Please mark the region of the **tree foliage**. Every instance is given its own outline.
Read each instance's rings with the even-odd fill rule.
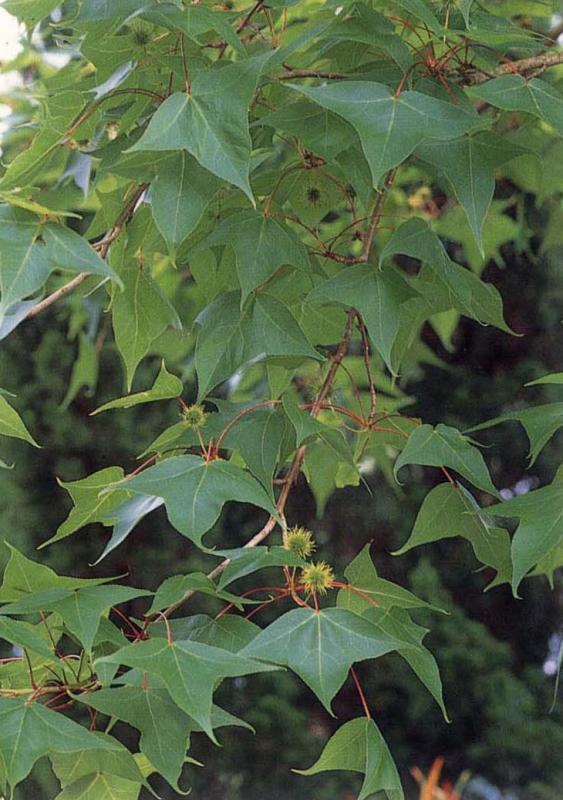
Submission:
[[[532,464],[563,423],[562,402],[519,409],[466,429],[409,415],[400,379],[428,356],[428,331],[449,349],[461,316],[514,336],[499,290],[480,275],[486,260],[515,238],[522,191],[548,219],[547,246],[560,243],[561,206],[556,183],[534,181],[542,161],[556,160],[563,128],[562,55],[540,19],[521,18],[519,3],[389,1],[228,4],[114,0],[7,0],[4,7],[66,56],[56,72],[44,67],[35,41],[25,51],[35,79],[11,105],[30,125],[11,126],[0,184],[0,338],[52,308],[62,309],[80,348],[63,406],[68,408],[85,388],[95,395],[102,353],[116,350],[122,360],[124,395],[99,404],[92,413],[127,414],[130,407],[153,403],[177,404],[178,420],[155,434],[135,465],[100,465],[78,480],[60,480],[74,504],[67,519],[44,538],[51,546],[98,522],[111,532],[97,563],[135,534],[137,523],[163,505],[174,530],[217,563],[211,571],[169,576],[155,592],[106,579],[63,576],[12,548],[0,592],[0,636],[15,652],[0,664],[0,785],[10,795],[42,756],[49,756],[64,798],[137,798],[155,772],[178,792],[193,733],[217,741],[216,728],[247,724],[212,701],[221,682],[287,668],[308,686],[327,712],[348,679],[357,689],[359,715],[340,727],[304,775],[336,769],[364,774],[360,797],[404,798],[399,773],[353,665],[396,651],[447,717],[438,665],[411,613],[430,604],[377,573],[367,546],[338,577],[298,518],[287,519],[288,498],[303,473],[320,512],[335,489],[359,485],[373,459],[383,480],[414,479],[416,466],[433,470],[439,482],[424,498],[410,537],[401,550],[459,535],[470,542],[477,560],[491,572],[491,586],[509,583],[516,597],[523,579],[552,576],[563,563],[561,471],[522,497],[502,501],[474,432],[515,419],[527,430]],[[207,544],[226,503],[258,507],[264,522],[242,547]],[[0,397],[0,433],[40,447],[42,439],[23,423],[8,379]],[[211,596],[221,607],[215,619],[186,611],[195,593]],[[115,720],[139,730],[139,752],[132,753],[112,734]],[[140,364],[148,355],[160,357],[153,386],[136,384]],[[236,583],[250,575],[255,584],[244,592]],[[276,578],[264,586],[258,573],[268,569]],[[562,383],[556,373],[531,382]],[[103,734],[99,717],[110,719]]]

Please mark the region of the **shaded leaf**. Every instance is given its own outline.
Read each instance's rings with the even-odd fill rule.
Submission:
[[[465,211],[471,230],[483,256],[483,224],[492,201],[495,185],[495,169],[526,151],[489,132],[483,132],[476,135],[469,135],[451,142],[445,147],[441,144],[427,142],[419,147],[416,154],[434,166],[446,176]]]
[[[356,141],[356,135],[352,127],[341,117],[307,100],[300,99],[295,102],[283,106],[279,109],[260,118],[254,125],[268,126],[276,130],[281,130],[296,136],[310,150],[321,157],[329,161],[351,145]]]
[[[151,389],[137,393],[108,402],[97,408],[91,415],[95,415],[103,411],[119,408],[129,408],[141,404],[179,397],[183,390],[183,385],[181,380],[167,371],[163,360],[159,372]]]
[[[348,565],[344,573],[351,586],[358,589],[378,606],[382,608],[428,608],[438,611],[444,611],[419,598],[403,587],[379,576],[370,555],[371,544],[367,544]],[[362,611],[366,604],[366,599],[348,590],[350,601],[346,607],[350,608],[356,602],[362,605]]]
[[[511,552],[513,567],[512,588],[516,597],[520,582],[533,567],[562,543],[563,537],[563,488],[561,476],[559,472],[552,484],[487,508],[487,512],[497,517],[518,518],[520,522],[512,540]]]
[[[451,307],[459,309],[463,313],[483,324],[492,324],[504,331],[512,333],[511,329],[504,323],[501,298],[495,287],[482,281],[470,271],[453,262],[449,257],[439,238],[422,219],[413,217],[399,227],[394,233],[383,249],[380,255],[380,262],[396,254],[403,254],[419,260],[427,264],[443,284],[450,297]]]
[[[169,326],[181,329],[181,323],[175,310],[163,294],[140,259],[135,260],[131,258],[124,261],[118,271],[124,285],[124,292],[114,294],[112,309],[112,321],[116,344],[125,364],[127,377],[127,387],[129,391],[138,365],[148,352],[153,342]]]
[[[108,582],[112,578],[84,579],[57,575],[51,568],[27,558],[9,543],[4,543],[11,553],[4,572],[3,580],[0,590],[0,602],[4,603],[15,601],[30,595],[49,590],[57,590],[70,591],[79,588],[99,585]]]
[[[95,390],[98,378],[98,361],[99,355],[94,343],[85,332],[80,332],[78,343],[78,355],[74,363],[67,392],[61,404],[61,409],[66,409],[76,397],[83,388],[87,388],[90,396]]]
[[[87,586],[73,590],[56,587],[56,588],[34,593],[1,607],[0,614],[27,614],[42,611],[53,611],[60,615],[70,633],[76,637],[88,652],[91,651],[100,623],[101,617],[107,613],[112,606],[127,602],[134,598],[152,595],[149,591],[119,585]]]
[[[530,444],[530,450],[529,454],[530,466],[534,463],[541,451],[559,428],[563,427],[563,403],[552,403],[525,409],[508,412],[471,428],[467,432],[475,432],[512,420],[520,422],[526,431]],[[551,382],[544,379],[540,379],[532,383],[542,383]]]
[[[94,773],[102,773],[141,784],[146,782],[134,758],[129,751],[112,737],[102,733],[98,732],[94,734],[103,743],[109,744],[110,748],[94,750],[89,749],[76,753],[55,753],[50,758],[55,774],[63,787],[74,783],[79,779],[85,776],[90,776]]]
[[[439,424],[435,427],[426,424],[418,427],[411,433],[395,464],[394,471],[396,476],[402,466],[409,464],[416,464],[439,467],[448,467],[456,471],[477,487],[498,497],[498,493],[492,482],[486,464],[479,450],[458,430],[450,426]]]
[[[38,633],[35,626],[23,621],[13,620],[8,617],[0,616],[0,638],[20,648],[30,650],[48,660],[54,660],[54,654],[45,641]]]
[[[4,779],[8,787],[13,788],[27,776],[39,758],[54,753],[78,753],[85,750],[117,750],[121,748],[118,742],[102,739],[71,720],[45,707],[38,702],[28,703],[25,697],[16,698],[0,697],[0,756],[2,763]]]
[[[199,37],[210,31],[215,31],[238,52],[245,55],[245,48],[230,23],[233,15],[223,11],[220,7],[208,8],[204,6],[194,5],[185,7],[162,2],[159,5],[144,13],[143,18],[174,31],[180,31],[199,45]]]
[[[55,269],[63,269],[79,273],[84,272],[94,274],[120,282],[114,271],[98,256],[85,239],[67,228],[52,224],[41,226],[37,217],[6,205],[0,205],[0,289],[1,293],[0,312],[1,317],[19,301],[37,292]]]
[[[337,275],[313,289],[307,297],[307,302],[314,303],[331,302],[355,308],[361,313],[367,327],[372,342],[392,372],[396,372],[396,366],[393,362],[392,349],[399,330],[401,305],[416,294],[398,272],[391,270],[379,271],[371,265],[359,265],[343,269]]]
[[[172,253],[197,226],[211,200],[219,188],[221,183],[214,175],[204,168],[184,150],[172,154],[158,169],[155,180],[151,183],[151,207],[155,222]],[[185,9],[186,13],[199,7]]]
[[[556,384],[558,385],[563,384],[563,372],[558,373],[552,373],[541,377],[527,383],[526,386],[530,386],[542,384]]]
[[[273,667],[243,656],[228,652],[222,649],[191,641],[176,641],[170,644],[164,639],[151,639],[127,646],[113,654],[98,660],[102,663],[114,663],[141,669],[162,679],[174,702],[200,725],[203,731],[215,741],[212,718],[212,697],[218,681],[222,678],[241,676],[273,670]]]
[[[228,592],[222,591],[211,579],[201,572],[195,572],[185,575],[174,575],[165,579],[160,585],[155,593],[151,606],[147,613],[149,615],[173,605],[182,599],[187,592],[200,592],[229,603],[233,602],[239,609],[243,607],[244,599]]]
[[[265,568],[289,566],[304,566],[306,562],[285,548],[278,546],[269,547],[258,546],[250,548],[239,548],[231,550],[211,551],[211,554],[220,556],[224,558],[228,558],[230,562],[221,574],[218,587],[223,588],[242,577]]]
[[[563,102],[560,92],[548,83],[538,78],[527,79],[517,74],[500,76],[468,90],[470,94],[494,106],[507,111],[522,111],[528,113],[553,126],[563,136]]]
[[[272,480],[276,471],[281,455],[281,447],[286,434],[286,417],[276,409],[268,410],[262,409],[243,417],[232,427],[223,440],[222,445],[229,449],[238,451],[253,474],[270,494],[273,492]]]
[[[86,525],[104,520],[127,500],[129,496],[127,492],[120,489],[109,492],[102,492],[109,486],[125,478],[122,467],[107,467],[79,480],[65,483],[60,480],[60,484],[70,495],[73,503],[73,507],[67,518],[59,527],[54,536],[41,544],[40,548],[71,535]]]
[[[319,361],[323,358],[309,343],[291,312],[283,302],[264,292],[250,298],[241,311],[240,304],[240,293],[231,292],[220,296],[206,308],[197,321],[200,326],[196,346],[195,361],[199,384],[198,397],[202,398],[213,388],[231,376],[236,370],[253,361],[278,359],[291,360],[296,363],[308,358]]]
[[[0,435],[21,439],[39,448],[39,446],[29,432],[18,413],[8,402],[4,396],[0,393]]]
[[[495,569],[497,574],[488,588],[511,581],[512,569],[510,558],[510,539],[507,532],[501,528],[495,527],[488,515],[479,508],[472,495],[460,485],[457,489],[447,483],[442,483],[434,488],[427,494],[419,511],[412,531],[408,540],[395,554],[400,555],[414,547],[443,539],[461,536],[471,543],[476,558],[482,563]]]
[[[270,278],[280,266],[287,264],[307,270],[309,266],[307,251],[297,236],[282,223],[270,217],[251,210],[235,212],[225,219],[204,241],[199,247],[210,247],[227,244],[234,249],[237,273],[241,290],[241,305],[251,292]]]
[[[476,113],[415,91],[406,91],[396,98],[391,89],[383,84],[366,81],[335,82],[319,87],[290,86],[295,90],[322,106],[340,115],[357,131],[372,174],[373,186],[377,187],[386,172],[403,161],[426,139],[451,140],[480,125]]]
[[[364,780],[357,800],[366,800],[381,791],[388,800],[403,800],[404,795],[397,769],[384,739],[373,720],[365,718],[357,718],[342,725],[327,743],[319,759],[308,770],[293,770],[302,775],[313,775],[323,771],[338,770],[358,772],[364,775]]]

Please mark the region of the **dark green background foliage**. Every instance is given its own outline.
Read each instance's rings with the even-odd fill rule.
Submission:
[[[178,698],[162,621],[153,616],[147,640],[123,650],[124,616],[141,623],[153,601],[134,592],[115,596],[97,611],[93,633],[64,606],[69,599],[6,584],[0,589],[3,656],[18,644],[31,654],[40,689],[55,683],[15,620],[27,620],[49,648],[38,611],[48,614],[64,653],[84,652],[104,686],[81,676],[82,701],[60,706],[61,717],[83,725],[83,750],[71,728],[48,740],[49,694],[34,696],[24,659],[0,664],[0,736],[8,740],[11,708],[29,695],[42,752],[0,758],[2,784],[17,797],[134,800],[151,796],[143,774],[162,798],[180,797],[173,788],[183,753],[169,771],[149,762],[152,752],[119,712],[109,740],[90,736],[87,703],[100,706],[96,730],[107,729],[102,698],[122,691],[113,680],[152,647],[164,649],[146,668],[163,727],[181,715],[184,740],[198,722],[224,746],[195,731],[190,748],[180,781],[195,797],[286,800],[418,797],[411,767],[427,773],[436,757],[445,757],[444,778],[454,783],[464,771],[474,776],[461,797],[557,800],[563,786],[563,719],[552,673],[561,640],[561,482],[563,406],[561,379],[524,386],[561,368],[563,65],[541,68],[541,58],[563,60],[550,35],[554,10],[546,3],[392,0],[388,2],[213,4],[72,1],[8,0],[3,5],[36,32],[13,64],[24,85],[4,99],[14,110],[4,137],[0,201],[0,313],[3,320],[84,272],[93,275],[32,319],[23,320],[0,344],[0,387],[27,427],[8,430],[5,404],[0,413],[0,459],[0,506],[3,540],[63,576],[106,578],[153,593],[169,576],[208,572],[220,562],[204,548],[239,549],[265,524],[275,498],[288,523],[312,530],[318,547],[314,558],[330,563],[337,579],[372,592],[376,578],[360,576],[367,543],[378,575],[415,593],[367,643],[371,654],[359,656],[342,638],[333,650],[353,664],[379,730],[365,720],[354,682],[349,677],[334,698],[317,677],[302,683],[305,647],[296,663],[250,636],[235,667],[225,638],[214,640],[218,687],[198,685],[194,696]],[[112,467],[88,501],[75,497],[75,514],[151,455],[141,474],[114,489],[114,512],[133,496],[160,495],[166,500],[98,563],[113,522],[61,527],[74,505],[64,485]],[[365,784],[337,758],[308,778],[290,771],[314,765],[331,735],[361,728],[385,769],[365,768]],[[226,607],[221,579],[202,590],[172,615],[173,647],[190,681],[198,681],[186,628]],[[387,584],[376,610],[351,591],[315,597],[302,586],[301,599],[322,603],[321,624],[343,618],[356,634],[386,619],[393,589]],[[439,678],[427,690],[407,664],[401,631],[418,631],[428,629],[424,644],[438,662],[449,724],[441,713]],[[248,574],[223,588],[238,595],[259,586],[282,586],[285,578],[279,565]],[[197,698],[216,687],[213,702],[253,726],[256,733],[205,716]],[[259,407],[224,432],[219,461],[201,459],[239,409],[281,398],[284,408]],[[347,314],[355,324],[343,362],[328,388],[322,383],[342,336]],[[262,609],[252,620],[266,630],[285,614],[309,614],[286,602]],[[205,448],[180,412],[198,401],[210,415],[201,431]],[[185,516],[201,475],[215,481],[194,518]],[[153,387],[138,405],[91,413],[104,404]],[[378,395],[376,431],[366,432],[371,373]],[[292,472],[298,476],[285,504],[272,480]],[[44,54],[63,49],[72,58],[56,70]],[[178,491],[160,471],[184,464]],[[111,633],[92,642],[100,617],[110,615]],[[263,442],[275,442],[271,463],[257,458]],[[177,593],[152,609],[167,609],[192,583]],[[145,756],[133,763],[115,742]],[[529,555],[526,546],[545,537],[543,547]],[[266,543],[282,545],[279,525]],[[88,768],[77,775],[78,752]],[[291,669],[269,672],[269,661]],[[450,504],[438,514],[438,496]]]

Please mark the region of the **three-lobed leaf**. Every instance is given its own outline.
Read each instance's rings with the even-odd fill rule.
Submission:
[[[332,700],[345,681],[353,662],[376,658],[409,644],[389,635],[378,626],[347,610],[338,608],[326,608],[317,612],[308,608],[298,608],[282,615],[266,628],[240,652],[244,655],[288,667],[300,677],[317,696],[330,714]]]
[[[205,533],[215,524],[225,503],[231,501],[251,503],[277,517],[277,512],[270,497],[262,486],[245,470],[233,464],[219,459],[208,462],[199,456],[185,455],[169,458],[114,486],[135,494],[161,497],[164,502],[169,520],[175,528],[199,546]]]

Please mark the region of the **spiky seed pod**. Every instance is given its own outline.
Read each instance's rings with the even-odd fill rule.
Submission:
[[[198,404],[187,406],[182,410],[182,419],[188,428],[195,430],[202,428],[205,424],[208,417],[202,406]]]
[[[310,564],[302,569],[301,576],[301,582],[310,594],[326,594],[328,589],[331,588],[334,581],[334,575],[332,567],[323,561]]]
[[[283,547],[301,558],[306,559],[316,550],[316,544],[314,540],[312,532],[302,527],[293,527],[283,532]]]

